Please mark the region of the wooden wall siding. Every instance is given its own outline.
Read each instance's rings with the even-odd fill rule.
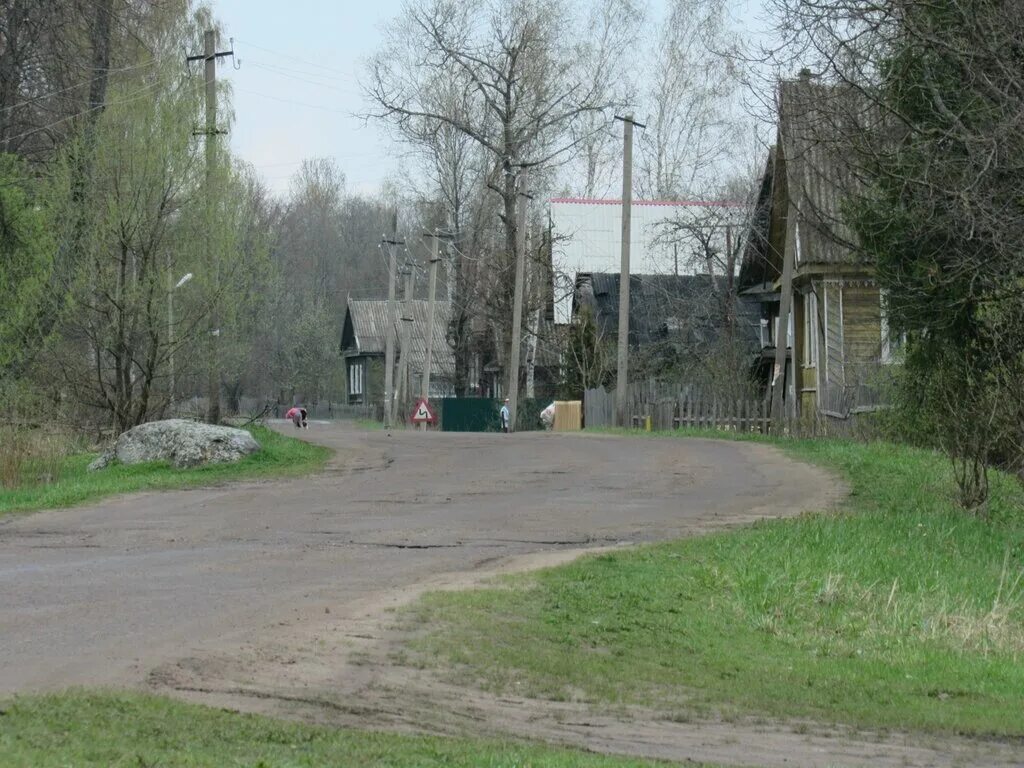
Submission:
[[[836,386],[841,387],[845,384],[844,367],[843,332],[842,311],[842,291],[839,283],[825,283],[823,292],[824,296],[825,334],[825,374],[824,382],[827,387]]]
[[[800,388],[804,391],[813,391],[817,389],[817,368],[812,366],[813,367],[802,367],[800,377]]]
[[[865,286],[845,285],[843,289],[843,328],[844,354],[846,367],[872,365],[879,361],[881,349],[881,318],[879,289],[874,286]]]

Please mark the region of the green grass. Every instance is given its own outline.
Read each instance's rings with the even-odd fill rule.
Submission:
[[[304,474],[320,468],[331,454],[330,450],[281,435],[267,428],[257,426],[249,428],[263,449],[234,464],[222,464],[190,469],[176,469],[163,461],[130,466],[115,464],[97,472],[88,472],[87,467],[96,454],[77,454],[64,459],[57,481],[41,486],[11,490],[0,489],[0,516],[11,513],[70,506],[127,492],[214,485],[225,481],[259,477],[278,477]]]
[[[375,431],[384,429],[384,425],[383,422],[373,419],[356,419],[353,424],[360,429]]]
[[[1024,730],[1024,494],[1019,484],[1005,475],[994,476],[988,522],[955,509],[949,465],[935,454],[882,444],[865,445],[833,441],[792,441],[781,444],[791,455],[835,469],[847,478],[852,494],[842,511],[760,523],[737,531],[589,557],[566,566],[498,581],[494,589],[428,595],[405,617],[426,632],[412,644],[410,658],[420,664],[443,664],[456,680],[539,697],[654,706],[677,718],[701,715],[807,718],[858,726],[1022,737]]]
[[[0,764],[5,768],[138,768],[145,766],[203,768],[311,768],[315,766],[357,768],[361,766],[483,768],[638,768],[664,763],[597,756],[588,753],[502,741],[482,741],[372,733],[311,726],[180,703],[164,698],[132,694],[73,693],[36,697],[20,697],[6,704],[0,717]]]

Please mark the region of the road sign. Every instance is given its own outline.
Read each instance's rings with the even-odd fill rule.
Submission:
[[[412,415],[412,421],[417,424],[424,423],[435,423],[437,419],[434,412],[426,398],[420,398],[417,402]]]

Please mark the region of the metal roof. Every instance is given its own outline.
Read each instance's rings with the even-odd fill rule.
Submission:
[[[342,341],[342,352],[349,355],[384,355],[388,322],[388,300],[355,300],[349,299]],[[404,317],[412,317],[408,358],[411,369],[418,373],[424,369],[426,354],[426,332],[429,310],[429,302],[422,300],[414,300],[408,303],[396,301],[396,355],[401,356],[401,328]],[[435,304],[433,329],[432,376],[450,379],[454,377],[454,353],[448,342],[447,335],[450,316],[450,302],[438,300]]]
[[[781,255],[771,247],[769,232],[773,219],[782,223],[788,210],[771,213],[778,198],[774,191],[779,184],[785,192],[784,202],[794,206],[798,215],[798,269],[819,265],[866,266],[869,262],[857,245],[857,238],[844,219],[843,205],[860,189],[860,178],[854,160],[857,146],[877,131],[880,113],[863,94],[853,87],[818,83],[807,77],[780,82],[778,97],[778,135],[776,147],[770,152],[758,197],[741,269],[740,288],[775,279],[781,274]]]
[[[719,337],[723,330],[720,306],[714,278],[707,274],[693,275],[634,275],[630,276],[629,336],[631,344],[638,346],[663,340],[673,333],[684,333],[688,342],[698,344],[711,343]],[[582,305],[591,305],[603,336],[610,339],[618,334],[620,282],[620,274],[600,273],[580,273],[577,278],[574,302],[576,311]],[[738,340],[757,348],[760,344],[760,310],[756,303],[733,298]]]

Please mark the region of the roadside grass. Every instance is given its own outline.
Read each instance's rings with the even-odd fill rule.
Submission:
[[[191,469],[176,469],[164,461],[128,466],[115,463],[102,470],[90,473],[86,468],[97,454],[81,453],[61,458],[59,467],[54,473],[55,481],[35,486],[0,490],[0,515],[70,506],[128,492],[215,485],[224,481],[261,477],[279,477],[300,475],[319,469],[331,454],[331,450],[281,435],[264,427],[254,426],[249,428],[263,449],[234,464],[213,465]]]
[[[609,705],[645,704],[678,719],[699,716],[796,718],[874,728],[1024,737],[1024,493],[1015,479],[994,475],[988,521],[966,515],[955,507],[949,465],[936,454],[884,444],[859,444],[837,441],[785,441],[779,445],[793,456],[836,470],[847,479],[851,495],[840,510],[759,523],[735,531],[587,557],[566,566],[497,580],[491,589],[429,594],[403,617],[420,631],[407,654],[412,663],[443,665],[452,678],[496,691],[553,699],[577,699]]]
[[[6,768],[122,768],[144,766],[203,768],[311,768],[318,766],[417,768],[445,767],[462,768],[652,768],[665,763],[594,755],[589,753],[506,741],[483,741],[375,733],[327,728],[240,714],[140,694],[70,693],[18,698],[5,703],[0,721],[0,763]]]

